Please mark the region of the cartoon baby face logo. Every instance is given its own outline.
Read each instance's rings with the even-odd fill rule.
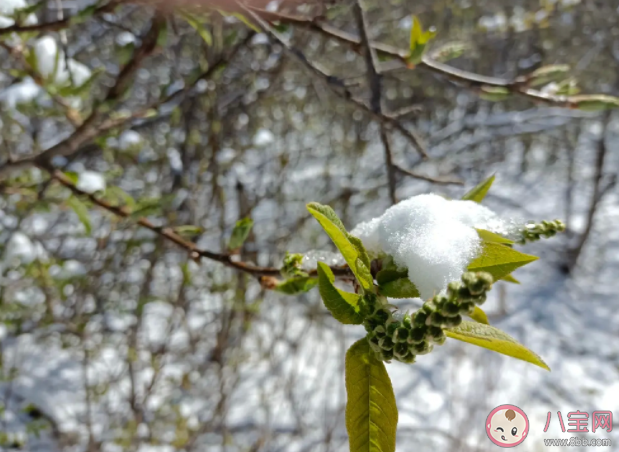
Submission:
[[[486,431],[489,438],[493,443],[501,447],[506,448],[517,446],[525,440],[529,430],[529,422],[525,413],[518,407],[511,405],[501,405],[492,410],[488,416],[486,422]]]

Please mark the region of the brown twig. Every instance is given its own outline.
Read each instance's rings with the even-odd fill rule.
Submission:
[[[275,277],[280,276],[280,269],[273,267],[263,267],[248,263],[233,260],[231,254],[217,253],[199,248],[194,242],[187,240],[175,232],[173,228],[157,226],[145,217],[139,217],[134,222],[186,250],[192,259],[197,260],[204,258],[215,261],[234,269],[259,277]],[[48,165],[38,165],[43,169],[49,172],[52,178],[68,189],[75,195],[86,199],[95,205],[121,218],[132,218],[132,210],[125,206],[116,206],[94,194],[88,193],[78,188],[69,177],[62,172]],[[349,278],[353,275],[348,267],[331,267],[336,276],[343,278]],[[316,270],[308,272],[312,277],[317,274]]]
[[[392,164],[393,169],[399,172],[404,175],[436,184],[449,185],[464,185],[463,181],[456,179],[451,179],[437,178],[413,172],[402,167],[397,164],[393,163]]]
[[[264,20],[250,8],[244,5],[240,6],[249,14],[260,29],[274,40],[284,47],[285,50],[292,55],[307,68],[310,73],[324,82],[331,88],[333,92],[341,97],[353,105],[369,114],[375,120],[380,124],[394,129],[401,133],[415,148],[424,158],[428,157],[425,147],[422,141],[415,133],[405,128],[396,118],[391,115],[376,112],[363,101],[355,98],[347,88],[345,83],[340,79],[330,74],[308,59],[303,52],[291,45],[277,33],[269,23]]]
[[[371,47],[380,54],[394,59],[400,63],[400,67],[411,69],[420,68],[444,77],[453,82],[463,85],[469,89],[479,90],[485,87],[492,88],[503,88],[514,94],[522,96],[534,101],[561,107],[572,108],[577,107],[573,96],[557,95],[530,88],[527,83],[529,79],[525,76],[510,80],[486,76],[459,69],[437,61],[426,55],[422,56],[422,61],[414,67],[410,66],[407,61],[409,51],[379,42],[370,42]],[[331,39],[335,39],[349,46],[358,51],[362,41],[361,37],[344,31],[330,25],[319,18],[285,15],[278,13],[260,10],[261,15],[271,21],[295,25],[315,31]]]

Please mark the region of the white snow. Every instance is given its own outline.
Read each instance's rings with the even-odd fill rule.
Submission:
[[[14,25],[14,20],[10,17],[18,10],[28,7],[28,3],[24,0],[2,0],[0,3],[0,28],[5,28]],[[23,25],[31,25],[37,23],[37,19],[34,14],[30,14],[23,23]]]
[[[120,150],[126,151],[131,150],[138,146],[142,143],[143,139],[139,133],[133,130],[124,130],[120,135],[118,141],[118,146]]]
[[[103,175],[97,172],[91,171],[84,171],[79,173],[79,177],[76,186],[78,189],[90,194],[94,193],[98,191],[105,191],[106,187],[105,179]]]
[[[417,287],[423,300],[446,288],[449,282],[458,280],[469,264],[479,253],[481,243],[476,228],[483,229],[502,234],[509,234],[512,229],[509,222],[501,219],[491,210],[472,201],[449,200],[435,194],[426,194],[412,197],[397,204],[386,210],[383,215],[358,225],[351,233],[362,240],[369,253],[375,256],[383,254],[392,256],[399,267],[408,268],[409,278]]]
[[[52,36],[46,36],[37,40],[33,47],[36,57],[37,65],[37,69],[42,76],[56,84],[61,85],[68,84],[72,79],[74,86],[79,86],[83,84],[88,80],[92,73],[88,67],[78,61],[71,59],[66,60],[63,50],[59,48],[57,41]]]
[[[258,130],[253,139],[254,146],[263,147],[273,143],[274,139],[274,134],[270,130],[262,128]]]
[[[40,243],[33,242],[28,236],[21,232],[15,232],[11,237],[6,247],[4,254],[5,262],[14,263],[13,261],[17,260],[22,264],[28,264],[32,262],[36,259],[45,256],[45,252]]]
[[[301,264],[301,268],[304,270],[312,270],[317,268],[317,261],[323,262],[330,266],[339,266],[345,264],[343,257],[339,252],[337,253],[328,251],[320,250],[310,250],[304,254]]]
[[[30,77],[26,77],[20,82],[12,84],[1,92],[0,93],[0,102],[9,107],[10,108],[14,108],[18,105],[28,103],[34,100],[44,92],[42,88]]]

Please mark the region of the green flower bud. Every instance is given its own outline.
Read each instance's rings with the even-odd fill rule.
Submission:
[[[440,328],[440,327],[444,326],[446,317],[441,314],[437,312],[435,312],[430,315],[426,321],[426,324],[429,325],[435,326]]]
[[[428,328],[428,334],[427,336],[429,340],[440,345],[445,341],[445,333],[444,333],[442,328],[434,326],[432,326]]]
[[[394,321],[392,322],[387,324],[387,328],[386,328],[388,337],[389,336],[393,336],[395,332],[400,326],[401,325],[399,321]]]
[[[428,301],[427,303],[426,301],[422,307],[422,310],[428,314],[431,314],[436,311],[436,306],[432,301]]]
[[[384,350],[389,350],[393,349],[394,344],[391,338],[389,337],[384,337],[380,339],[379,342],[380,347]]]
[[[373,330],[374,335],[377,337],[383,339],[381,338],[386,337],[387,334],[385,329],[384,326],[380,325]]]
[[[416,326],[411,330],[408,338],[407,341],[410,344],[417,344],[423,342],[425,338],[427,330],[427,328],[424,324],[424,326]]]
[[[383,350],[385,349],[381,350],[381,354],[382,360],[387,361],[391,361],[393,358],[394,354],[392,350]]]
[[[433,345],[430,343],[426,341],[423,342],[412,347],[415,354],[419,355],[423,355],[429,353],[433,350]]]
[[[452,317],[448,317],[446,320],[446,325],[444,325],[448,328],[451,328],[459,326],[462,322],[463,318],[459,315],[457,315]]]
[[[450,283],[449,282],[447,291],[449,299],[454,300],[455,297],[456,299],[460,290],[463,286],[461,282],[457,281],[454,281]]]
[[[458,315],[458,314],[460,310],[460,304],[454,301],[449,301],[442,306],[440,312],[443,315],[447,317],[452,317]]]
[[[460,308],[460,313],[469,315],[473,313],[475,309],[475,303],[471,301],[461,303]]]
[[[411,354],[410,350],[408,354],[404,356],[399,358],[400,361],[404,363],[411,364],[415,362],[416,355],[412,353]]]
[[[392,315],[390,311],[386,309],[381,307],[376,310],[372,316],[375,320],[376,319],[379,323],[384,324],[390,319]]]
[[[412,328],[412,321],[411,317],[407,312],[404,317],[402,321],[402,325],[407,328],[409,329]]]
[[[480,306],[484,304],[487,299],[487,297],[486,293],[483,293],[479,295],[478,296],[475,300],[475,304]]]
[[[394,355],[396,358],[401,359],[399,358],[404,357],[409,353],[409,349],[408,344],[404,343],[400,343],[395,345],[393,349]]]
[[[420,310],[415,313],[413,318],[413,322],[412,322],[414,326],[425,326],[426,324],[426,319],[428,318],[429,314],[422,310]]]
[[[409,337],[410,333],[410,329],[403,327],[399,327],[395,332],[392,337],[394,342],[406,342]]]
[[[380,353],[382,349],[379,344],[379,340],[376,336],[369,338],[368,342],[369,342],[370,347],[374,352],[379,353]]]

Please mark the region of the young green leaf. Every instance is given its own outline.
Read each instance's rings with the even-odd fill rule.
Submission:
[[[498,234],[482,229],[476,229],[480,238],[485,242],[489,242],[507,244],[513,244],[514,242]]]
[[[213,39],[212,35],[208,29],[198,20],[193,17],[187,13],[181,12],[180,14],[187,22],[201,37],[204,41],[209,47],[213,45]]]
[[[282,282],[275,287],[275,290],[290,295],[294,295],[307,292],[313,288],[318,283],[318,279],[312,277],[304,276],[290,278]]]
[[[504,332],[492,326],[474,322],[464,321],[457,327],[444,330],[447,336],[458,340],[476,345],[505,355],[529,362],[547,370],[550,370],[546,363],[536,354],[521,344]]]
[[[322,262],[318,262],[318,269],[317,267],[319,291],[325,305],[335,319],[344,324],[362,324],[363,318],[359,311],[359,302],[362,296],[355,294],[339,290],[334,284],[335,279],[330,267]]]
[[[569,100],[573,108],[579,109],[585,111],[598,111],[610,109],[619,108],[619,98],[607,95],[580,95],[578,96],[572,96]]]
[[[491,186],[495,179],[495,176],[493,175],[479,184],[468,192],[462,197],[462,200],[470,200],[479,203],[484,199]]]
[[[520,283],[513,275],[509,274],[501,278],[501,280],[515,284],[520,284]]]
[[[380,270],[376,276],[376,278],[379,288],[380,293],[385,296],[393,298],[414,298],[419,297],[419,293],[416,287],[408,278],[408,270],[400,271],[391,269]]]
[[[233,230],[227,247],[231,250],[236,250],[241,247],[248,237],[253,226],[253,220],[250,218],[244,218],[236,222]]]
[[[422,59],[423,53],[428,42],[435,37],[436,31],[432,28],[426,31],[425,32],[417,16],[412,16],[412,23],[410,37],[410,45],[409,43],[410,52],[406,59],[407,62],[413,65],[418,64]]]
[[[538,259],[536,256],[525,254],[503,244],[490,242],[484,242],[482,253],[469,265],[468,270],[478,272],[482,271],[490,273],[495,281],[503,278],[508,275],[516,269]]]
[[[378,360],[370,348],[365,337],[352,345],[347,352],[345,363],[345,375],[347,396],[346,415],[346,425],[349,437],[350,452],[395,452],[398,414],[394,393],[389,376],[382,361]]]
[[[359,239],[349,235],[341,221],[330,207],[322,205],[318,203],[308,203],[307,209],[321,225],[341,253],[362,287],[367,291],[374,291],[373,282],[373,278],[369,269],[369,259]]]
[[[479,323],[485,324],[489,324],[489,322],[488,318],[486,314],[480,307],[476,306],[475,307],[473,313],[469,315],[472,319]]]
[[[88,209],[86,205],[76,196],[72,195],[67,201],[67,205],[73,210],[84,227],[87,235],[90,235],[92,228]]]

